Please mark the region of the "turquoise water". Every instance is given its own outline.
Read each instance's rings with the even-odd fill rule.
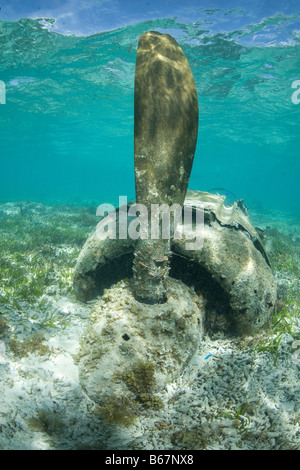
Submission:
[[[299,450],[300,266],[300,151],[300,0],[150,0],[2,0],[0,7],[0,401],[0,449],[19,450],[89,449],[112,450],[157,450],[168,458],[170,449],[182,452],[203,449],[234,450]],[[198,92],[199,110],[198,142],[189,188],[224,193],[229,204],[241,197],[249,208],[250,220],[258,229],[278,283],[276,308],[268,326],[252,336],[231,336],[229,303],[255,306],[260,314],[260,294],[274,282],[269,268],[265,284],[256,289],[257,278],[263,280],[262,265],[256,264],[259,257],[241,225],[239,247],[233,229],[222,239],[217,222],[207,229],[207,240],[215,227],[219,247],[212,233],[216,251],[204,253],[198,272],[195,268],[198,258],[181,260],[180,252],[173,250],[171,275],[182,275],[178,291],[169,304],[147,306],[130,299],[127,278],[105,290],[103,295],[86,304],[76,298],[76,266],[84,243],[99,221],[94,208],[103,203],[118,204],[119,196],[135,199],[133,144],[135,63],[139,36],[150,29],[173,35],[181,46],[191,66]],[[100,242],[95,278],[108,286],[124,273],[128,276],[133,253],[108,261],[112,251]],[[197,301],[205,332],[188,368],[180,352],[193,336],[185,328],[188,309]],[[83,383],[91,370],[103,366],[103,384],[113,376],[112,396],[94,407]],[[170,357],[178,359],[182,375],[152,397],[152,357],[158,370],[166,368]],[[151,345],[141,322],[151,307],[159,322],[150,329],[154,339]],[[136,344],[145,344],[145,364],[132,367]],[[179,338],[174,347],[158,340],[161,326],[169,339]],[[115,369],[119,352],[128,362],[124,373]],[[114,385],[124,383],[124,394],[114,394]],[[82,266],[93,269],[95,259],[92,255]],[[241,298],[239,287],[250,296]],[[145,375],[139,388],[134,383]],[[132,330],[130,315],[136,313]],[[111,351],[112,363],[105,362]],[[228,281],[236,269],[237,277]],[[126,401],[128,390],[133,397]]]
[[[218,187],[226,188],[238,197],[243,198],[248,206],[297,212],[300,204],[299,164],[300,134],[299,105],[292,103],[293,81],[300,80],[300,35],[292,27],[295,17],[278,14],[262,21],[237,29],[234,15],[231,30],[212,32],[204,22],[183,23],[174,18],[154,20],[132,24],[110,31],[87,36],[64,35],[53,31],[50,21],[23,19],[16,21],[0,21],[0,78],[6,85],[6,104],[0,105],[1,162],[0,187],[0,201],[24,200],[46,202],[96,203],[117,202],[119,195],[127,195],[129,200],[134,198],[133,134],[133,103],[135,63],[138,37],[148,29],[171,33],[177,40],[186,55],[194,75],[199,99],[199,128],[197,148],[189,188],[207,190]],[[283,41],[272,41],[273,31],[285,34]],[[256,40],[270,35],[270,42]]]

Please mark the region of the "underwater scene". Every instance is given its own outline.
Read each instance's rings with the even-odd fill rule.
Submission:
[[[128,451],[133,457],[139,451],[162,451],[163,459],[174,451],[182,456],[181,463],[194,463],[191,452],[203,450],[300,450],[300,2],[228,0],[144,1],[11,0],[0,6],[0,450],[77,450]]]

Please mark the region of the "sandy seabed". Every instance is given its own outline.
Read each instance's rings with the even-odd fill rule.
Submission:
[[[2,302],[0,319],[5,319],[5,326],[0,333],[0,450],[54,450],[58,449],[141,450],[285,450],[300,448],[300,352],[296,341],[300,336],[299,304],[294,303],[293,326],[282,330],[279,344],[272,348],[260,347],[263,336],[238,338],[230,338],[220,333],[206,334],[193,358],[180,377],[158,394],[164,406],[157,410],[141,410],[134,423],[128,425],[105,421],[94,404],[80,387],[78,365],[76,359],[94,301],[85,304],[76,300],[71,288],[59,281],[59,276],[54,276],[41,297],[54,314],[51,321],[39,323],[34,313],[37,303],[18,299],[18,308],[12,303]],[[1,232],[6,234],[5,221],[23,217],[36,229],[48,223],[56,210],[65,211],[74,228],[83,221],[87,235],[92,229],[84,218],[78,218],[78,208],[58,209],[35,204],[5,203],[0,206]],[[250,218],[256,226],[277,230],[292,242],[299,266],[299,217],[269,212],[264,214],[257,212]],[[299,280],[283,269],[278,275],[281,290],[291,287],[299,299]],[[42,334],[40,346],[22,355],[15,344],[23,344],[26,338],[37,333]],[[64,245],[59,242],[54,247],[55,256],[64,251],[72,250],[71,243]],[[270,331],[269,341],[276,339],[276,333]],[[265,239],[266,244],[272,252],[271,240]],[[4,295],[2,275],[0,295]]]

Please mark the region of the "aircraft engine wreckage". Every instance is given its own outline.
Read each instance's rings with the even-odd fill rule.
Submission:
[[[187,191],[196,145],[198,126],[198,103],[196,89],[191,69],[180,47],[171,36],[149,31],[140,37],[137,54],[135,80],[135,116],[134,148],[136,191],[136,202],[125,203],[116,210],[105,215],[86,242],[78,258],[74,276],[74,291],[80,300],[87,301],[103,296],[94,306],[90,316],[88,329],[82,341],[78,358],[82,385],[89,397],[97,403],[109,406],[116,402],[147,408],[161,406],[155,393],[177,378],[198,348],[204,330],[223,331],[228,334],[253,334],[268,323],[276,302],[276,281],[259,235],[250,222],[243,204],[237,202],[227,207],[222,196],[200,191]],[[171,224],[169,237],[163,238],[164,220],[160,211],[150,220],[152,208],[177,208],[177,223]],[[156,237],[149,236],[156,222]],[[114,230],[114,238],[107,235]]]

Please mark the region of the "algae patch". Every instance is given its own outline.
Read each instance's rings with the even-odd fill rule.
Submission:
[[[9,347],[15,356],[19,357],[23,357],[28,355],[32,353],[36,353],[42,355],[51,354],[52,350],[49,346],[43,343],[44,339],[44,335],[40,333],[36,333],[31,336],[21,341],[17,339],[11,338],[8,342]]]
[[[117,424],[122,425],[129,426],[134,424],[138,416],[139,412],[137,404],[134,401],[123,395],[111,395],[102,406],[97,405],[95,413],[100,415],[103,420],[108,424]]]
[[[145,362],[139,361],[131,370],[123,373],[122,378],[126,384],[129,389],[136,395],[136,399],[146,408],[159,409],[163,407],[163,403],[160,398],[154,395],[153,392],[156,386],[155,371],[155,365],[150,362]]]

